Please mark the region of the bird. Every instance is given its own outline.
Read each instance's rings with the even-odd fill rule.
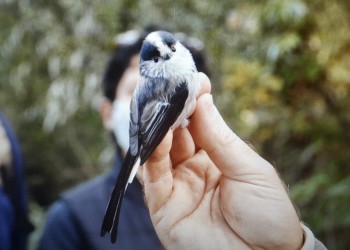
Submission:
[[[139,166],[144,164],[160,143],[170,129],[175,129],[180,126],[185,128],[189,123],[189,118],[194,111],[196,104],[196,97],[200,89],[200,85],[198,79],[198,73],[190,51],[176,39],[174,35],[166,31],[154,31],[147,35],[142,44],[140,52],[140,59],[139,63],[140,77],[131,99],[130,108],[129,148],[126,154],[119,174],[107,206],[101,229],[101,237],[103,237],[107,232],[111,234],[111,242],[115,243],[117,239],[119,217],[121,209],[123,197],[126,191],[128,183],[131,183]]]

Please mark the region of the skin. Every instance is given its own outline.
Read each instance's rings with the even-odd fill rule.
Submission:
[[[197,99],[197,105],[188,127],[170,131],[143,167],[139,169],[138,178],[143,183],[146,200],[154,227],[161,241],[166,249],[300,249],[303,243],[303,234],[299,219],[282,182],[273,166],[262,158],[235,134],[228,127],[217,110],[210,95],[211,87],[209,79],[203,74],[199,73],[201,89]],[[139,76],[138,62],[139,56],[135,55],[131,60],[128,68],[121,79],[116,92],[116,98],[123,98],[130,101],[131,97]],[[105,98],[100,105],[100,113],[106,129],[110,130],[109,122],[111,118],[112,103]]]
[[[1,168],[6,168],[3,170],[6,170],[8,174],[11,174],[12,170],[11,165],[12,159],[11,144],[4,128],[0,121],[0,164]],[[2,185],[2,179],[0,175],[0,188]]]
[[[235,134],[226,124],[213,103],[211,93],[210,81],[205,75],[200,73],[202,89],[197,99],[197,107],[191,118],[189,127],[170,131],[156,150],[148,160],[139,176],[143,182],[146,199],[154,226],[161,241],[167,249],[301,249],[303,242],[303,234],[299,219],[282,182],[273,166],[261,157]]]
[[[120,80],[115,93],[115,99],[128,102],[130,103],[134,90],[136,87],[138,80],[140,76],[139,71],[139,55],[137,54],[132,57],[128,66]],[[112,118],[112,103],[108,98],[103,98],[100,107],[100,115],[103,122],[104,126],[107,131],[111,132],[112,130],[111,126],[110,126]],[[125,151],[124,154],[125,156]]]

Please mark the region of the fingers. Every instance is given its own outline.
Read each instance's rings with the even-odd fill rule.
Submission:
[[[146,162],[144,167],[142,169],[142,178],[140,178],[143,183],[147,202],[151,212],[158,210],[171,194],[173,186],[172,166],[176,166],[181,162],[193,156],[196,151],[195,145],[191,135],[187,128],[179,128],[174,131],[169,131],[167,135]],[[210,81],[204,73],[198,73],[198,78],[201,87],[198,96],[200,96],[206,93],[210,93],[211,89]]]
[[[143,168],[143,181],[145,194],[148,205],[151,213],[157,211],[170,195],[172,191],[173,183],[172,171],[170,157],[169,153],[171,148],[172,142],[173,132],[170,130],[162,141],[146,162]]]
[[[209,78],[204,74],[205,73],[200,72],[198,73],[198,77],[200,84],[201,87],[199,93],[198,92],[198,97],[204,94],[205,93],[210,93],[211,91],[211,86]]]
[[[196,144],[201,148],[205,150],[211,159],[224,175],[232,179],[240,175],[252,174],[264,168],[272,168],[272,166],[262,158],[237,136],[226,124],[213,103],[212,95],[205,93],[197,99],[197,107],[192,117],[189,129]]]
[[[195,145],[191,135],[188,130],[187,128],[182,128],[180,127],[175,130],[173,134],[173,138],[172,147],[170,152],[170,156],[172,163],[173,167],[177,166],[178,164],[191,157],[195,154],[196,148],[195,150]]]
[[[173,140],[172,147],[170,154],[173,167],[176,166],[183,161],[193,156],[197,150],[193,141],[192,136],[189,132],[187,128],[177,128],[174,132],[173,136]],[[210,93],[211,89],[210,79],[203,73],[199,71],[198,76],[198,80],[200,84],[200,89],[197,98],[202,95],[206,93]]]

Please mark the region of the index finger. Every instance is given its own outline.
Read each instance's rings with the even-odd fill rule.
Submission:
[[[211,84],[209,79],[208,76],[201,72],[199,72],[198,75],[198,79],[200,83],[200,90],[198,94],[197,98],[206,93],[210,93],[211,91]]]
[[[270,164],[260,156],[235,134],[226,124],[216,108],[213,102],[212,96],[208,94],[203,94],[197,101],[197,107],[192,117],[189,129],[197,146],[205,150],[211,159],[224,175],[232,179],[241,176],[249,174],[266,172],[266,170],[274,170],[271,164]]]

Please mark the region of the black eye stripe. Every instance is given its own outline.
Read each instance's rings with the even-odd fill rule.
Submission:
[[[152,60],[153,58],[161,56],[160,55],[160,53],[158,49],[152,44],[147,41],[146,40],[143,44],[140,54],[141,59],[144,61]]]

